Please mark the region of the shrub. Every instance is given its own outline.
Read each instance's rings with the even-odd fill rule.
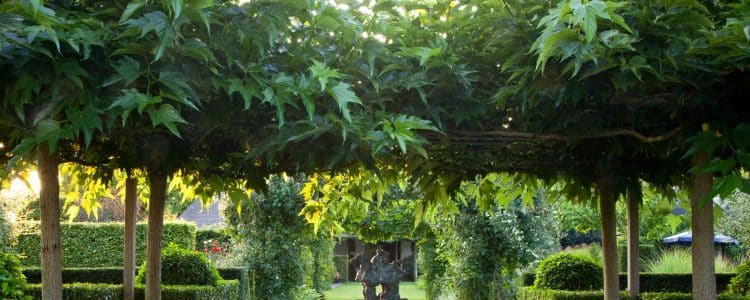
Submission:
[[[520,289],[516,299],[523,300],[600,300],[604,298],[603,291],[569,291],[561,290],[539,289],[531,287],[525,287]],[[620,299],[627,299],[628,297],[627,292],[620,292]]]
[[[215,286],[217,281],[222,279],[214,266],[210,264],[205,256],[202,252],[194,251],[183,249],[174,244],[170,244],[162,250],[162,264],[161,268],[162,284],[183,285],[208,285]],[[139,269],[136,278],[136,282],[144,284],[147,271],[147,264],[145,261]]]
[[[645,273],[640,273],[640,288],[641,292],[681,292],[688,293],[692,291],[692,274],[667,274]],[[722,292],[727,291],[730,280],[736,275],[731,273],[724,273],[722,274],[716,274],[716,286],[718,292]],[[534,273],[527,272],[522,274],[522,286],[533,286],[536,276]],[[627,273],[620,273],[619,276],[620,287],[623,289],[627,288]]]
[[[568,290],[599,290],[603,285],[603,268],[590,258],[567,253],[560,253],[550,256],[542,261],[537,268],[537,276],[534,285],[535,287],[545,289]]]
[[[73,283],[77,282],[84,283],[98,283],[121,284],[123,279],[123,267],[108,267],[106,268],[64,268],[62,271],[62,275],[63,283]],[[25,268],[23,272],[29,283],[41,283],[41,270],[38,268]]]
[[[737,275],[732,278],[728,288],[731,293],[738,295],[742,295],[746,296],[750,294],[750,260],[741,265],[737,270]]]
[[[21,265],[18,259],[14,254],[5,252],[0,252],[0,299],[18,299],[23,297],[26,284],[26,279],[22,271]]]
[[[106,267],[119,266],[123,265],[124,223],[71,223],[62,225],[62,267]],[[26,222],[20,227],[27,227],[34,232],[18,235],[17,251],[25,257],[20,262],[25,266],[40,266],[40,237],[38,231],[39,222]],[[195,226],[189,223],[179,222],[169,222],[164,224],[163,239],[163,244],[175,243],[184,249],[195,249]],[[137,263],[143,262],[146,256],[147,224],[139,222],[136,233],[136,245]]]
[[[239,299],[239,284],[237,280],[219,280],[216,286],[206,286],[166,285],[162,286],[161,299],[166,300],[205,300],[228,299]],[[63,285],[63,293],[62,300],[83,300],[120,299],[122,296],[122,284],[71,283]],[[41,299],[41,284],[29,284],[25,293],[35,299]],[[140,300],[145,299],[145,292],[142,284],[135,287],[135,299]]]

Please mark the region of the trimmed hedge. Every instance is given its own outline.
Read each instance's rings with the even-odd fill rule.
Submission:
[[[640,273],[640,290],[643,292],[655,292],[688,293],[692,291],[692,274],[668,274],[646,273]],[[717,290],[720,294],[728,290],[728,286],[731,280],[736,274],[732,273],[716,274]],[[533,286],[536,277],[536,273],[526,272],[521,275],[522,286]],[[627,285],[627,273],[619,273],[619,280],[621,289],[626,289]]]
[[[226,280],[239,280],[239,299],[250,299],[250,295],[254,294],[254,282],[252,282],[250,276],[249,269],[245,267],[235,267],[231,268],[218,268],[219,274]]]
[[[573,291],[551,290],[536,289],[532,287],[524,287],[519,290],[518,297],[519,300],[600,300],[604,298],[603,291]],[[641,293],[639,299],[644,300],[692,300],[693,298],[691,294],[683,293]],[[750,298],[730,295],[719,295],[717,299],[720,300],[745,300]],[[620,292],[620,299],[628,299],[628,295],[627,292]]]
[[[63,283],[75,283],[122,284],[123,268],[119,267],[111,267],[107,268],[64,268],[62,271]],[[217,268],[221,277],[227,280],[238,280],[239,284],[239,291],[240,299],[250,299],[248,295],[252,295],[254,289],[248,267],[235,267],[233,268]],[[28,268],[22,271],[30,284],[36,284],[41,283],[41,273],[39,268]]]
[[[240,299],[239,288],[239,282],[236,280],[220,280],[216,286],[162,285],[162,291],[161,295],[163,300],[225,300]],[[118,299],[122,299],[122,284],[83,283],[63,284],[63,300],[81,300]],[[34,299],[41,299],[41,284],[31,284],[27,286],[26,295],[30,296]],[[135,299],[141,300],[145,298],[145,291],[143,285],[137,285],[135,289]]]
[[[122,298],[122,285],[95,283],[72,283],[68,284],[63,284],[63,291],[62,300],[79,300],[120,299]],[[41,284],[28,284],[25,294],[33,299],[41,299],[42,290],[41,288]]]
[[[600,300],[604,298],[603,291],[566,291],[558,290],[538,289],[531,287],[524,287],[519,290],[517,297],[520,300]],[[620,299],[627,299],[629,295],[625,292],[620,292]]]
[[[63,283],[96,283],[117,284],[121,284],[123,279],[123,267],[108,267],[106,268],[63,268],[62,273],[62,277]],[[35,267],[33,268],[27,268],[23,271],[29,283],[41,283],[41,270]]]
[[[103,267],[122,266],[124,258],[123,254],[124,236],[124,223],[99,223],[77,222],[62,225],[62,267]],[[185,249],[195,249],[195,242],[196,228],[192,223],[176,222],[168,222],[164,224],[163,239],[163,246],[174,243]],[[21,262],[25,266],[40,266],[40,238],[38,233],[27,233],[17,236],[18,244],[16,250],[24,257]],[[137,265],[145,261],[146,251],[147,223],[138,223],[136,234],[136,245]],[[38,232],[38,222],[27,222],[23,227],[28,227]]]
[[[338,272],[340,277],[341,281],[345,282],[348,281],[349,275],[349,264],[348,262],[349,260],[347,255],[334,255],[333,260],[335,267],[336,272]]]

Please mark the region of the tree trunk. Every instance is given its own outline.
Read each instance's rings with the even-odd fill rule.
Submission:
[[[40,183],[41,227],[41,268],[42,290],[42,299],[52,299],[57,300],[62,298],[61,245],[60,208],[59,195],[58,160],[55,154],[49,152],[49,147],[48,143],[43,143],[37,147],[38,165],[38,171]]]
[[[606,300],[615,300],[619,299],[619,287],[618,260],[616,238],[616,218],[615,209],[614,186],[611,178],[606,177],[599,180],[598,184],[600,197],[599,202],[601,218],[602,244],[604,267],[604,295]]]
[[[136,230],[137,214],[136,209],[137,193],[136,189],[137,185],[137,180],[129,176],[126,180],[125,197],[125,215],[124,248],[124,262],[123,285],[123,299],[128,300],[134,300],[134,279],[136,267]]]
[[[692,266],[693,299],[716,299],[717,295],[714,262],[713,204],[712,199],[707,199],[703,201],[710,194],[712,187],[712,174],[708,173],[696,173],[691,174],[692,187],[691,196],[692,224]],[[692,157],[692,164],[694,168],[704,166],[709,162],[708,154],[704,151],[699,151]]]
[[[635,183],[631,183],[628,188],[627,199],[627,235],[628,239],[627,248],[628,253],[627,254],[628,290],[630,299],[638,299],[639,293],[639,238],[639,206],[642,201],[642,192],[640,183],[636,178]]]
[[[145,299],[150,300],[159,300],[161,297],[161,245],[163,230],[163,216],[165,203],[167,178],[165,174],[161,169],[148,169],[150,192],[148,221],[147,264],[146,289]]]

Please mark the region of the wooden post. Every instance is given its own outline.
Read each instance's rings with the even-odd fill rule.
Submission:
[[[123,284],[123,300],[134,300],[134,281],[136,266],[136,230],[137,214],[136,210],[137,192],[137,179],[129,176],[126,180],[125,195],[125,214],[124,247],[124,261]]]
[[[41,223],[41,268],[42,290],[42,299],[47,300],[57,300],[62,299],[61,244],[60,209],[59,195],[58,160],[56,154],[50,152],[49,143],[42,143],[37,147],[38,167],[38,171],[41,188],[40,189]]]
[[[690,197],[692,214],[692,240],[691,244],[692,260],[692,267],[693,299],[716,299],[717,295],[714,262],[713,203],[712,199],[706,199],[710,193],[713,185],[711,173],[700,173],[696,172],[691,175],[692,188]],[[699,151],[692,157],[692,164],[693,168],[704,166],[709,162],[708,154],[704,151]]]
[[[616,238],[616,210],[613,178],[606,176],[598,180],[600,214],[601,218],[602,241],[602,245],[604,265],[604,295],[606,300],[619,300],[619,285],[618,260]]]
[[[642,201],[642,192],[640,182],[636,179],[634,183],[632,183],[628,186],[627,197],[627,236],[628,240],[627,245],[627,259],[628,261],[627,266],[629,299],[638,299],[639,295],[639,240],[639,206]]]
[[[150,168],[148,171],[150,192],[148,222],[147,253],[147,269],[145,297],[148,300],[161,300],[161,245],[163,230],[163,218],[166,194],[167,180],[167,176],[163,170],[154,168]]]

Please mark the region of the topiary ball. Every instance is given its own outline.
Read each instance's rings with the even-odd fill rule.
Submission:
[[[745,296],[750,295],[750,260],[741,265],[737,270],[737,275],[732,278],[728,287],[729,290],[732,294]]]
[[[0,299],[22,299],[24,294],[25,288],[27,283],[19,260],[14,254],[5,252],[0,252]]]
[[[536,288],[560,290],[600,290],[603,286],[603,268],[592,259],[584,256],[567,253],[559,253],[550,256],[541,261],[537,269],[536,278],[534,284]]]
[[[218,280],[222,279],[219,274],[217,269],[207,259],[203,253],[189,250],[181,248],[175,244],[170,244],[162,250],[161,284],[180,285],[207,285],[216,286]],[[146,261],[140,267],[136,278],[136,282],[144,284],[147,271]]]

